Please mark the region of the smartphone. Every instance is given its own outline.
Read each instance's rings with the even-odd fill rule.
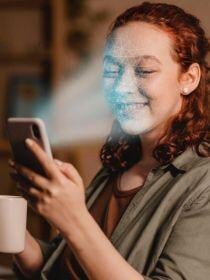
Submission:
[[[47,154],[52,159],[52,154],[46,130],[45,125],[42,119],[36,118],[8,118],[6,125],[9,143],[10,143],[13,156],[14,160],[18,163],[27,167],[43,176],[46,176],[45,172],[41,165],[34,155],[26,145],[25,142],[26,138],[30,138],[37,142],[40,146]]]

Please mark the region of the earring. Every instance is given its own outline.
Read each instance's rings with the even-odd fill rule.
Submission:
[[[182,92],[184,95],[188,94],[188,88],[186,87],[184,87],[182,91]]]

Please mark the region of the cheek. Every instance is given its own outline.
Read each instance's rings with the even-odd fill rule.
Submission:
[[[105,98],[108,103],[110,103],[114,102],[114,79],[110,78],[104,78],[103,81],[103,90]]]
[[[159,101],[165,104],[168,103],[173,102],[173,100],[177,100],[180,96],[178,79],[172,75],[169,75],[159,74],[157,75],[152,77],[146,81],[145,82],[144,86],[152,100],[155,102],[155,101]]]
[[[103,85],[104,91],[108,93],[108,92],[113,90],[114,85],[115,81],[113,78],[103,78]]]
[[[168,117],[172,114],[176,112],[180,109],[180,102],[181,98],[179,90],[179,85],[177,80],[170,77],[166,77],[161,76],[157,77],[153,78],[155,79],[150,79],[146,85],[145,83],[145,88],[148,95],[150,99],[150,103],[149,110],[150,108],[150,113],[159,119],[162,119]]]
[[[160,92],[159,91],[159,95],[153,96],[153,98],[150,103],[150,112],[156,120],[160,121],[164,121],[166,120],[173,115],[177,113],[181,108],[181,106],[182,100],[180,96],[176,94],[176,92],[171,90],[170,92],[164,92],[166,93]]]

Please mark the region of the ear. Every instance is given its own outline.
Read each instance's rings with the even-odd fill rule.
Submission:
[[[198,63],[194,63],[190,65],[187,71],[181,74],[180,79],[180,90],[181,94],[186,95],[187,95],[194,91],[197,87],[200,81],[201,73],[200,67]]]

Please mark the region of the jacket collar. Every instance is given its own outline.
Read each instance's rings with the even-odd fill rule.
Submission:
[[[192,147],[188,147],[186,150],[179,155],[170,163],[159,166],[159,168],[164,170],[166,173],[166,171],[170,171],[171,175],[174,177],[180,173],[185,173],[192,165],[194,161],[194,159],[198,158],[199,156],[194,150]]]
[[[174,159],[172,162],[165,164],[159,166],[152,169],[152,170],[156,171],[157,169],[161,169],[165,171],[170,171],[172,175],[178,173],[184,173],[190,169],[190,168],[193,164],[194,160],[199,158],[199,156],[196,152],[192,147],[188,147],[187,149],[175,158]],[[108,170],[109,169],[103,168],[103,172],[102,172],[105,177],[110,175],[110,174]]]

